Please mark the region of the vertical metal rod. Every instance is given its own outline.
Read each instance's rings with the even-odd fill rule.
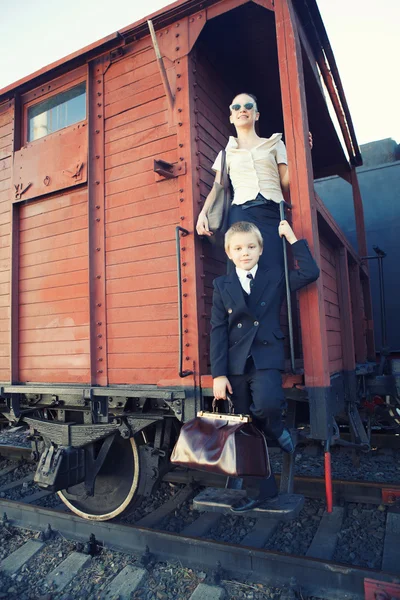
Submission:
[[[295,360],[294,351],[293,328],[292,308],[289,275],[286,240],[285,237],[282,237],[283,250],[284,262],[285,278],[286,290],[286,295],[288,314],[289,339],[290,351],[290,355],[291,367],[292,373],[295,373]],[[281,201],[279,206],[280,208],[280,219],[285,221],[285,216],[284,201]]]
[[[325,478],[326,501],[327,507],[327,513],[332,513],[333,509],[333,494],[332,481],[331,464],[330,441],[326,440],[325,444],[324,453]]]
[[[176,230],[176,245],[177,267],[178,291],[178,321],[179,343],[179,367],[178,374],[182,378],[192,374],[194,372],[189,370],[183,371],[183,337],[182,292],[182,277],[181,262],[180,239],[180,232],[184,236],[188,235],[189,231],[177,225]]]
[[[378,256],[379,280],[380,293],[381,313],[381,338],[382,336],[381,345],[385,349],[387,342],[386,316],[385,292],[384,287],[383,264],[383,256]]]

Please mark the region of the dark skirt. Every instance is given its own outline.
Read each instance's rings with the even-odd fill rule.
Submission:
[[[229,213],[229,226],[240,221],[246,221],[254,223],[259,229],[263,238],[264,249],[259,261],[260,268],[268,268],[278,265],[284,268],[282,238],[279,237],[278,228],[280,220],[279,206],[275,201],[265,200],[260,194],[255,201],[262,201],[263,203],[253,205],[253,200],[242,205],[238,205],[232,204]],[[228,265],[228,272],[230,270]]]

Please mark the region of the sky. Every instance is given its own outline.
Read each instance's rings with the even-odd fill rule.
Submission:
[[[400,87],[399,66],[400,0],[331,0],[317,0],[334,53],[355,127],[357,138],[360,144],[392,136],[400,144]],[[168,5],[164,0],[147,0],[143,3],[136,0],[60,0],[18,0],[11,2],[3,0],[2,13],[0,24],[0,89],[50,63],[122,28]]]

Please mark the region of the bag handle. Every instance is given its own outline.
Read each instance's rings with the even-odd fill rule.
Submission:
[[[233,415],[234,413],[234,408],[233,403],[229,394],[227,394],[228,408],[229,411],[228,414]],[[212,402],[212,411],[213,413],[217,413],[217,404],[218,400],[214,397],[213,401]]]

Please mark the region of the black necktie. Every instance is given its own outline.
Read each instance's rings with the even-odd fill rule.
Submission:
[[[252,288],[254,284],[254,278],[252,274],[250,273],[249,272],[246,276],[250,281],[250,294],[252,289]]]

